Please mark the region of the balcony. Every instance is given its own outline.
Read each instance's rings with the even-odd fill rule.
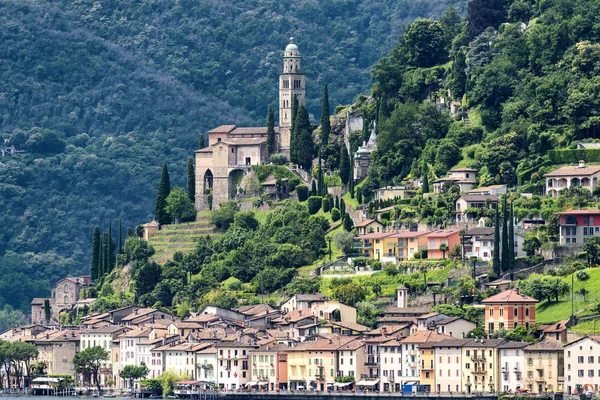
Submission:
[[[321,374],[317,374],[316,376],[315,374],[315,379],[318,380],[324,380],[325,378],[325,376]]]
[[[409,368],[413,369],[417,368],[417,365],[419,365],[415,362],[409,362],[408,365]]]
[[[416,356],[418,353],[418,351],[416,350],[408,350],[408,355],[411,356]]]
[[[483,356],[472,356],[471,359],[473,362],[485,362],[486,360],[487,359]]]
[[[477,369],[470,372],[475,375],[482,374],[487,374],[487,371],[484,369]]]
[[[368,361],[367,361],[363,364],[368,367],[373,367],[378,366],[378,363],[372,360]]]

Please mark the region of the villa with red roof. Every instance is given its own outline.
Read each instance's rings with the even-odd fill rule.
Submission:
[[[528,328],[536,322],[536,305],[539,301],[531,297],[524,295],[519,292],[518,287],[501,292],[480,302],[485,305],[485,331],[489,334],[501,329],[508,330],[514,329],[518,326],[524,326]]]
[[[561,190],[572,187],[577,186],[585,187],[592,191],[598,184],[598,180],[600,177],[600,165],[586,166],[585,161],[581,160],[577,166],[564,166],[559,168],[544,175],[546,182],[545,190],[547,195],[553,197],[557,197]]]

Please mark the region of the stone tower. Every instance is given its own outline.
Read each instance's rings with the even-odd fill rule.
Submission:
[[[292,36],[285,50],[283,60],[283,72],[280,76],[279,83],[279,139],[278,148],[280,152],[286,154],[289,158],[290,146],[290,138],[292,122],[291,116],[292,112],[292,102],[294,94],[297,98],[300,105],[305,103],[305,76],[302,72],[301,67],[301,56]]]

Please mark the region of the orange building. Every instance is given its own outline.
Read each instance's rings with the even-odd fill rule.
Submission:
[[[485,332],[490,334],[499,329],[510,330],[522,325],[528,328],[536,322],[536,305],[539,301],[531,297],[521,294],[517,288],[504,291],[482,301],[485,306]]]
[[[449,252],[456,244],[460,244],[460,231],[456,229],[452,230],[439,230],[427,233],[425,236],[428,250],[428,255],[426,256],[430,259],[443,258],[448,257]],[[447,245],[447,250],[444,252],[440,251],[440,247],[443,243]]]

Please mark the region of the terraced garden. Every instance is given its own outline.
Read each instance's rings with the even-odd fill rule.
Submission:
[[[209,235],[212,237],[219,235],[216,230],[214,225],[210,223],[210,216],[209,212],[198,213],[197,220],[194,222],[169,225],[165,226],[159,231],[149,240],[149,244],[153,246],[156,251],[152,259],[159,263],[164,263],[173,257],[176,252],[189,253],[195,249],[196,243],[199,237]]]

